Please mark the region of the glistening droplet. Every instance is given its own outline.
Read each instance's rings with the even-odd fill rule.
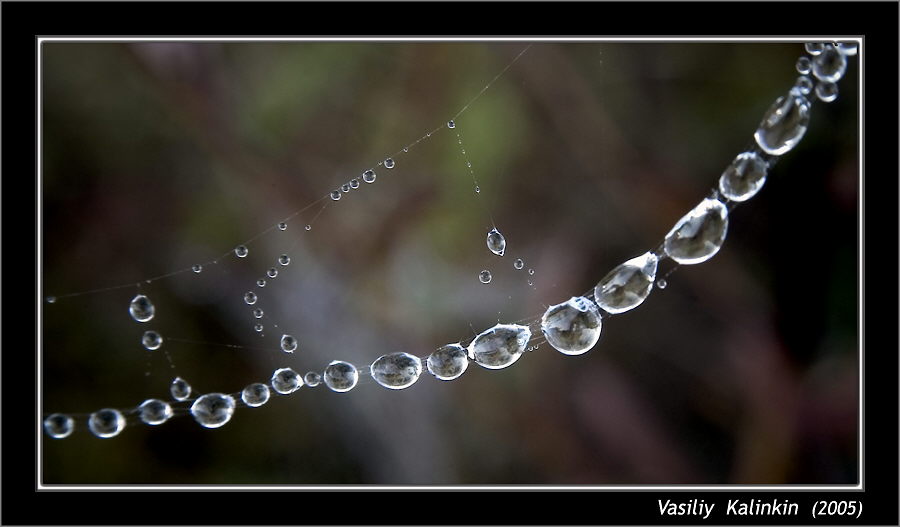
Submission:
[[[288,353],[292,353],[296,350],[298,346],[298,342],[296,338],[290,335],[285,334],[281,336],[280,346],[283,352]]]
[[[289,265],[291,260],[289,256],[286,254],[282,254],[278,259],[278,263],[283,266],[285,266]]]
[[[811,79],[807,76],[804,75],[797,78],[794,85],[793,89],[805,96],[811,92],[813,87],[813,83]]]
[[[265,287],[267,283],[265,279],[258,279],[256,283],[258,287],[263,288],[261,287]]]
[[[322,378],[319,373],[310,371],[306,373],[304,377],[304,381],[307,386],[314,387],[318,386],[322,382]]]
[[[167,402],[157,399],[146,399],[138,408],[141,421],[149,425],[159,425],[164,423],[174,415],[172,407]]]
[[[846,71],[847,63],[846,57],[831,45],[825,47],[822,53],[812,59],[812,71],[814,76],[821,81],[834,83],[840,80]]]
[[[386,169],[393,169],[395,165],[394,159],[390,158],[386,158],[383,163]]]
[[[148,322],[155,316],[155,307],[147,296],[138,293],[131,301],[129,308],[129,315],[135,320],[139,322]]]
[[[790,93],[785,96],[779,97],[766,113],[754,135],[757,143],[766,153],[773,155],[782,155],[796,146],[804,135],[809,125],[810,115],[810,106],[809,101],[799,94]]]
[[[253,292],[249,291],[245,293],[244,298],[244,302],[248,305],[252,305],[256,303],[258,299],[257,295]]]
[[[280,222],[278,225],[278,229],[283,231],[287,229],[287,223],[284,222]]]
[[[519,258],[514,261],[514,268],[518,270],[520,270],[524,268],[524,261],[520,258]]]
[[[355,366],[347,362],[341,361],[332,361],[326,368],[324,374],[324,382],[331,390],[339,393],[346,392],[355,387],[358,381],[358,372]]]
[[[374,380],[384,387],[397,390],[406,388],[414,384],[419,377],[422,371],[422,367],[421,360],[417,357],[407,353],[399,352],[381,356],[372,363],[370,367],[371,374]]]
[[[824,102],[832,102],[838,97],[838,88],[835,83],[821,82],[816,85],[815,92],[817,97]]]
[[[488,232],[486,242],[490,251],[495,254],[502,257],[505,253],[506,243],[505,237],[495,228]]]
[[[249,253],[249,251],[247,247],[243,245],[238,245],[234,250],[234,252],[237,257],[242,258],[246,257]]]
[[[299,389],[302,385],[302,381],[299,375],[292,368],[280,368],[274,372],[271,380],[271,384],[275,391],[281,394],[287,395]]]
[[[330,193],[330,195],[331,199],[336,201],[341,199],[341,193],[339,190],[335,190]]]
[[[427,370],[438,379],[446,381],[452,380],[458,378],[466,371],[469,362],[467,349],[457,343],[443,346],[429,355],[426,361]]]
[[[664,246],[667,255],[677,262],[683,264],[696,264],[704,262],[711,258],[719,251],[726,237],[728,224],[728,212],[726,207],[722,202],[712,199],[705,199],[686,215],[680,219],[666,237]]]
[[[218,428],[230,421],[235,409],[235,399],[229,395],[218,393],[211,393],[203,395],[196,400],[190,408],[190,412],[196,421],[202,426],[208,428]]]
[[[88,427],[91,432],[98,437],[103,438],[110,438],[116,436],[125,428],[126,424],[125,418],[119,410],[107,408],[91,414],[88,421]]]
[[[602,325],[600,313],[596,304],[584,297],[572,297],[566,302],[552,306],[544,313],[541,323],[542,332],[546,338],[548,343],[563,354],[572,355],[579,355],[587,352],[596,344],[600,337]]]
[[[531,330],[527,326],[498,324],[493,327],[481,333],[471,342],[468,348],[468,357],[487,369],[501,369],[509,366],[517,361],[526,347],[531,335]]]
[[[241,393],[241,399],[248,407],[259,407],[266,403],[270,397],[270,392],[268,386],[262,383],[252,383],[244,388]]]
[[[490,271],[488,270],[482,270],[479,274],[479,280],[481,283],[486,284],[490,283],[492,279],[492,275]]]
[[[363,172],[362,178],[364,182],[368,183],[372,183],[374,182],[376,178],[376,173],[372,170],[370,169]]]
[[[811,42],[804,45],[805,49],[809,54],[814,55],[819,55],[823,51],[825,47],[824,43],[818,42]]]
[[[749,151],[738,155],[731,164],[722,174],[719,181],[719,190],[723,196],[733,201],[745,201],[753,197],[761,188],[766,180],[768,166],[765,160],[755,152]]]
[[[796,63],[795,67],[798,72],[804,75],[810,73],[811,69],[811,61],[809,57],[804,55],[804,56],[799,57]]]
[[[74,420],[70,416],[62,414],[56,413],[49,416],[44,420],[43,425],[45,432],[51,437],[55,439],[62,439],[68,437],[74,431],[75,425]]]
[[[182,401],[186,400],[191,396],[192,388],[189,383],[180,377],[176,377],[172,382],[170,386],[170,392],[174,399],[178,401]]]
[[[654,253],[648,252],[640,256],[631,259],[621,264],[608,273],[596,286],[594,290],[594,295],[596,302],[599,307],[612,314],[622,313],[638,306],[646,299],[650,292],[657,272],[658,258]]]
[[[835,42],[835,48],[841,53],[847,56],[855,56],[858,51],[858,44],[855,42]]]
[[[360,183],[359,179],[355,178],[350,180],[349,184],[351,189],[356,189],[360,187]]]
[[[266,273],[269,278],[276,278],[278,274],[278,272],[277,268],[272,267]]]
[[[351,189],[349,182],[342,185],[340,190],[345,193],[348,193]]]
[[[146,349],[151,351],[156,350],[160,348],[163,342],[163,338],[158,332],[151,330],[144,332],[142,339],[142,344]]]
[[[449,120],[447,123],[447,127],[451,129],[455,128],[455,123],[453,120]]]
[[[198,273],[202,272],[202,265],[198,264],[196,264],[192,266],[192,270],[194,273]]]

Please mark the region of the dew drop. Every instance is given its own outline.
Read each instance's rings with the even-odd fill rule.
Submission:
[[[91,414],[88,421],[88,426],[91,432],[98,437],[103,438],[110,438],[116,436],[125,428],[126,424],[125,418],[119,410],[106,408]]]
[[[258,299],[257,295],[253,292],[249,291],[245,293],[244,298],[245,303],[249,305],[252,305],[256,303]]]
[[[322,382],[322,378],[319,373],[310,371],[306,373],[304,377],[304,381],[307,386],[314,387],[318,386]]]
[[[813,83],[811,79],[807,76],[804,75],[797,78],[793,89],[803,95],[807,95],[811,92],[813,87]]]
[[[256,283],[258,287],[262,288],[265,287],[267,283],[265,279],[258,279]]]
[[[490,283],[492,279],[492,275],[490,271],[488,270],[484,270],[479,273],[479,279],[481,283],[486,284]]]
[[[243,245],[238,245],[234,250],[235,255],[240,258],[244,258],[248,255],[249,251],[247,247]]]
[[[664,289],[668,286],[667,281],[665,278],[660,278],[660,279],[656,281],[656,287],[660,289]]]
[[[825,49],[825,45],[823,43],[816,42],[812,43],[806,43],[804,46],[806,51],[810,54],[815,56],[820,54]]]
[[[596,304],[584,297],[572,297],[566,302],[552,306],[543,314],[541,325],[541,329],[549,344],[562,353],[568,355],[579,355],[585,353],[595,346],[600,337],[602,324],[599,309]]]
[[[311,226],[312,225],[308,224],[305,227],[306,232],[311,230]]]
[[[67,415],[56,413],[49,416],[44,420],[43,425],[45,432],[51,437],[55,439],[62,439],[68,437],[74,431],[75,425],[73,418]]]
[[[406,153],[410,150],[409,149],[408,147],[404,147],[403,150],[404,153]]]
[[[46,297],[46,302],[52,304],[56,302],[57,300],[58,299],[54,296],[50,296]]]
[[[832,102],[838,97],[838,88],[836,84],[827,82],[821,82],[816,85],[815,92],[817,97],[824,102]]]
[[[530,279],[527,280],[527,285],[529,286],[533,286],[534,284],[532,280]]]
[[[278,272],[277,268],[272,267],[266,273],[269,278],[276,278],[278,274]]]
[[[505,254],[506,242],[505,238],[495,227],[492,230],[488,232],[486,240],[487,246],[492,253],[501,257]]]
[[[446,381],[453,380],[461,376],[466,370],[469,363],[467,350],[458,343],[443,346],[429,355],[426,361],[426,365],[429,372],[438,379]]]
[[[264,325],[260,323],[256,323],[253,328],[255,332],[260,333],[264,330]]]
[[[416,382],[421,374],[422,370],[421,360],[417,357],[407,353],[401,352],[381,356],[372,363],[370,367],[371,374],[374,380],[384,387],[397,390],[407,388]]]
[[[160,348],[163,342],[163,338],[157,331],[149,330],[144,333],[141,340],[142,344],[146,349],[151,351],[156,350]]]
[[[282,254],[278,259],[278,263],[283,266],[285,266],[289,265],[291,260],[289,256],[286,254]]]
[[[131,301],[129,308],[129,313],[133,319],[139,322],[148,322],[155,316],[155,307],[147,296],[138,293]]]
[[[287,229],[287,223],[284,222],[280,222],[278,225],[278,229],[283,231]]]
[[[731,164],[722,174],[719,181],[719,190],[723,196],[733,201],[743,202],[751,198],[761,189],[766,180],[768,166],[765,160],[755,152],[749,151],[738,155]]]
[[[262,318],[264,316],[264,312],[261,308],[257,308],[252,311],[253,316],[258,319]]]
[[[817,56],[812,60],[812,71],[814,76],[821,81],[834,83],[840,80],[846,72],[847,62],[845,55],[841,53],[832,46],[829,45]]]
[[[302,386],[302,381],[299,375],[292,368],[282,368],[275,371],[271,379],[271,385],[276,392],[286,395],[292,393],[297,390]]]
[[[393,169],[395,165],[394,159],[390,158],[386,158],[383,163],[386,169]]]
[[[476,185],[474,189],[476,193],[480,193],[480,187]]]
[[[332,361],[326,368],[324,374],[324,382],[330,389],[336,392],[346,392],[355,387],[358,381],[358,371],[352,364],[342,361]]]
[[[839,42],[835,44],[835,48],[841,53],[846,56],[855,56],[858,51],[858,43],[854,42]]]
[[[514,261],[514,268],[518,270],[520,270],[524,268],[524,261],[520,258],[519,258]]]
[[[671,231],[666,235],[664,247],[667,255],[677,262],[683,264],[696,264],[704,262],[713,257],[719,250],[726,237],[728,224],[727,208],[723,203],[717,200],[707,198],[686,215],[678,221]]]
[[[146,424],[151,425],[159,425],[164,423],[174,415],[173,410],[169,403],[158,399],[147,399],[138,407],[140,420]]]
[[[244,388],[241,393],[241,399],[248,407],[258,407],[264,405],[270,399],[270,391],[267,385],[262,383],[252,383]]]
[[[487,369],[501,369],[509,366],[517,361],[526,347],[531,335],[531,330],[527,326],[498,324],[480,334],[468,346],[468,357]]]
[[[360,186],[360,182],[358,178],[354,178],[350,180],[349,185],[351,189],[358,189]]]
[[[790,93],[785,96],[779,97],[766,113],[754,135],[757,143],[766,153],[773,155],[782,155],[796,146],[804,135],[808,127],[810,118],[810,102],[798,94]]]
[[[812,64],[810,58],[804,55],[798,58],[795,67],[798,72],[804,75],[810,73]]]
[[[233,415],[236,404],[234,398],[229,395],[218,393],[211,393],[203,395],[196,400],[191,407],[190,411],[195,420],[202,426],[208,428],[217,428],[222,426],[229,422]]]
[[[363,181],[367,183],[372,183],[374,182],[376,178],[376,173],[372,170],[370,169],[363,172],[362,177]]]
[[[341,193],[339,190],[335,190],[330,193],[330,195],[331,199],[336,201],[341,199]]]
[[[596,286],[594,290],[594,297],[598,306],[611,314],[618,314],[632,309],[638,306],[646,299],[650,292],[656,276],[658,262],[658,258],[652,251],[631,259],[621,264],[608,273]]]
[[[281,337],[280,346],[283,352],[288,353],[292,353],[296,350],[298,346],[298,342],[296,338],[290,335],[285,334]]]
[[[456,126],[454,121],[453,120],[449,120],[447,123],[447,127],[451,129],[454,129],[455,127]]]
[[[346,193],[350,192],[351,188],[349,182],[344,184],[341,187],[341,191],[345,193]]]
[[[534,275],[535,273],[534,269],[530,268],[528,270],[528,274],[530,275]]]
[[[172,382],[170,386],[170,392],[174,399],[178,401],[182,401],[186,400],[191,396],[192,388],[189,383],[180,377],[176,377]]]
[[[192,271],[195,273],[201,273],[203,268],[202,269],[202,265],[198,264],[196,264],[192,266]]]

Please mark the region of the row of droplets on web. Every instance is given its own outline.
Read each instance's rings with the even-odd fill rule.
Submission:
[[[765,114],[754,135],[756,147],[738,155],[720,176],[717,189],[674,225],[659,248],[631,259],[613,269],[596,285],[592,292],[549,307],[541,318],[540,328],[543,338],[554,348],[566,355],[580,355],[592,349],[599,339],[602,325],[601,309],[608,315],[615,315],[634,309],[648,297],[654,285],[664,289],[665,282],[656,278],[659,260],[667,257],[679,264],[693,265],[707,261],[719,251],[727,235],[729,203],[740,203],[753,197],[762,187],[773,161],[796,146],[808,129],[812,91],[821,101],[832,102],[837,96],[836,82],[846,73],[847,57],[857,54],[856,44],[826,44],[813,43],[804,45],[811,57],[801,56],[795,66],[801,75],[787,95],[778,98]],[[461,377],[471,360],[487,369],[503,369],[515,363],[528,348],[532,335],[531,325],[498,324],[475,337],[466,347],[461,342],[445,345],[425,358],[427,370],[438,379],[446,381]],[[305,385],[312,387],[324,384],[334,392],[348,392],[356,386],[361,372],[349,362],[331,361],[322,374],[312,371],[302,377],[290,368],[278,368],[269,382],[277,394],[288,395]],[[403,352],[381,355],[367,370],[378,384],[391,389],[404,389],[415,383],[422,373],[422,358]],[[190,407],[190,413],[198,423],[207,428],[216,428],[228,423],[237,407],[236,394],[210,393],[198,397]],[[126,418],[121,410],[107,408],[89,415],[88,426],[94,435],[105,438],[116,436],[125,428]],[[162,424],[175,415],[172,404],[158,399],[149,399],[125,413],[137,414],[142,422],[152,425]],[[71,416],[56,413],[44,419],[44,429],[51,437],[62,438],[70,435],[76,426]],[[240,399],[246,407],[262,407],[270,398],[269,385],[253,382],[241,391]],[[137,295],[128,308],[132,318],[140,323],[152,320],[155,309],[146,295]],[[506,247],[504,236],[495,228],[488,233],[487,246],[492,253],[502,257]],[[170,391],[176,401],[188,401],[192,387],[178,376],[171,384]],[[145,348],[155,350],[162,346],[162,335],[148,330],[142,340]],[[281,337],[281,350],[292,354],[298,347],[297,339],[286,334]],[[245,257],[248,249],[242,245],[234,250],[238,257]],[[255,304],[255,293],[248,292],[244,299],[247,304]],[[283,254],[279,259],[280,265],[289,265],[289,256]],[[513,266],[520,270],[525,264],[518,258]],[[483,270],[480,280],[486,284],[490,279]],[[814,91],[810,72],[819,80]]]

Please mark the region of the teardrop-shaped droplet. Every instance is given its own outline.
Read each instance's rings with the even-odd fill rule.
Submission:
[[[355,387],[358,381],[358,372],[355,366],[347,362],[341,361],[332,361],[326,368],[324,374],[324,383],[332,390],[339,393],[346,392]]]
[[[278,393],[286,395],[295,391],[301,387],[303,383],[299,375],[292,368],[280,368],[274,372],[271,381],[271,385]]]
[[[707,261],[719,251],[726,237],[728,224],[728,212],[726,207],[721,201],[707,198],[681,219],[676,224],[666,237],[664,246],[667,255],[680,264],[697,264]]]
[[[393,159],[392,158],[388,158],[384,160],[384,164],[385,168],[389,169],[393,169],[395,165],[395,163]]]
[[[322,377],[319,373],[310,371],[305,374],[304,378],[304,382],[307,386],[314,387],[318,386],[322,381]]]
[[[340,190],[333,190],[330,194],[331,199],[335,201],[340,200],[341,198],[341,194]]]
[[[821,82],[816,85],[815,92],[817,97],[824,102],[832,102],[838,97],[838,88],[835,83]]]
[[[249,251],[247,247],[243,245],[238,245],[234,250],[234,252],[237,257],[242,258],[246,257],[249,253]]]
[[[376,174],[373,170],[369,169],[369,170],[364,171],[362,177],[363,181],[367,183],[372,183],[374,182],[376,178]]]
[[[579,355],[587,352],[596,344],[600,337],[602,325],[599,309],[595,303],[584,297],[572,297],[568,301],[548,308],[542,318],[541,329],[549,344],[562,353],[569,355]]]
[[[494,227],[487,235],[486,243],[490,251],[497,255],[502,257],[505,253],[506,243],[504,236]]]
[[[467,349],[457,343],[443,346],[429,355],[426,361],[426,365],[429,372],[439,380],[449,381],[460,377],[467,369],[469,362]]]
[[[241,399],[248,407],[258,407],[268,402],[270,395],[270,391],[267,385],[262,383],[252,383],[244,388],[241,393]]]
[[[416,382],[421,374],[422,370],[421,360],[417,356],[402,352],[382,355],[372,363],[370,367],[371,374],[374,380],[384,387],[397,390],[407,388]]]
[[[766,180],[768,166],[765,160],[755,152],[749,151],[738,155],[727,169],[722,174],[719,181],[719,190],[723,196],[733,201],[743,202],[751,198],[761,189]]]
[[[289,265],[291,261],[290,257],[286,254],[281,254],[278,259],[278,263],[283,266],[285,266]]]
[[[794,92],[777,99],[766,113],[754,135],[757,143],[766,153],[773,155],[781,155],[789,151],[797,145],[804,135],[809,125],[810,115],[810,102],[804,97]]]
[[[67,415],[56,413],[49,416],[44,420],[43,425],[45,432],[51,437],[55,439],[62,439],[68,437],[74,431],[75,425],[73,418]]]
[[[249,291],[245,293],[244,298],[245,303],[249,305],[252,305],[256,303],[258,298],[256,294],[251,291]]]
[[[91,414],[88,421],[88,427],[91,432],[98,437],[103,438],[110,438],[119,434],[126,427],[126,421],[123,415],[119,410],[106,408]]]
[[[281,338],[280,345],[281,349],[286,353],[292,353],[296,350],[298,346],[298,342],[296,338],[290,335],[284,334]]]
[[[631,259],[621,264],[608,273],[595,287],[594,296],[598,306],[611,314],[623,313],[640,305],[647,297],[651,291],[656,276],[658,261],[657,256],[650,251],[640,256]]]
[[[142,294],[137,294],[131,301],[129,308],[130,315],[135,321],[142,322],[148,322],[155,316],[155,307],[147,296]]]
[[[190,411],[195,420],[202,426],[208,428],[217,428],[222,426],[230,420],[234,412],[236,404],[234,398],[229,395],[218,393],[211,393],[203,395],[196,400],[191,407]]]
[[[482,283],[486,284],[490,283],[492,279],[492,275],[490,271],[488,270],[482,270],[479,274],[479,281]]]
[[[527,326],[498,324],[480,334],[468,346],[468,357],[487,369],[501,369],[509,366],[517,361],[526,347],[531,335],[531,330]]]
[[[170,386],[170,392],[174,399],[178,401],[182,401],[186,400],[191,396],[192,388],[188,382],[180,377],[176,377],[172,382]]]
[[[829,44],[821,53],[812,60],[812,71],[816,78],[825,82],[836,82],[840,80],[846,71],[847,63],[846,56]]]
[[[163,342],[163,338],[159,333],[155,331],[149,330],[144,333],[142,337],[142,344],[146,349],[151,351],[156,350],[160,348]]]
[[[138,408],[141,421],[149,425],[159,425],[164,423],[174,415],[173,410],[167,402],[157,399],[147,399]]]

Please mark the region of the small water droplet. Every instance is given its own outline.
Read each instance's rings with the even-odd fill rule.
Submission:
[[[584,297],[572,297],[568,301],[549,307],[542,317],[541,329],[549,344],[562,353],[568,355],[579,355],[585,353],[595,346],[599,339],[602,325],[599,309],[595,303]]]
[[[520,258],[519,258],[514,261],[514,265],[513,263],[515,269],[520,270],[524,268],[524,261]]]
[[[178,401],[183,401],[188,399],[192,391],[192,388],[189,383],[180,377],[176,377],[172,382],[170,386],[170,392],[174,399]]]
[[[258,287],[262,288],[265,287],[267,283],[265,279],[258,279],[256,283]]]
[[[282,222],[278,224],[278,229],[283,231],[287,229],[287,223],[283,222]]]
[[[810,118],[810,104],[804,97],[790,92],[787,96],[779,97],[766,113],[754,135],[757,143],[766,153],[773,155],[782,155],[796,146],[804,135],[808,127]]]
[[[345,183],[342,185],[340,190],[345,193],[346,193],[350,192],[351,188],[349,182],[347,183]]]
[[[331,199],[336,201],[341,199],[341,193],[339,190],[335,190],[330,193],[330,195]]]
[[[318,386],[322,382],[322,378],[319,373],[310,371],[306,373],[304,377],[304,381],[307,386],[314,387]]]
[[[804,75],[797,78],[794,85],[793,89],[798,92],[802,95],[808,95],[812,90],[813,86],[813,82],[809,77]]]
[[[658,258],[654,253],[649,252],[631,259],[617,266],[605,276],[596,286],[594,290],[594,297],[599,307],[612,314],[622,313],[638,306],[646,299],[650,292],[657,272]]]
[[[129,308],[129,313],[134,320],[140,322],[148,322],[155,316],[155,307],[147,296],[142,294],[137,294],[131,301]]]
[[[253,328],[257,333],[261,333],[264,329],[264,325],[260,323],[256,323]]]
[[[276,278],[278,274],[278,270],[276,268],[272,267],[266,273],[269,278]]]
[[[298,346],[298,342],[296,338],[287,334],[285,334],[281,337],[280,346],[283,352],[288,353],[292,353],[296,350]]]
[[[527,271],[529,275],[534,275],[535,273],[534,269],[530,268],[529,267],[528,271]]]
[[[723,196],[733,201],[746,201],[755,195],[765,183],[766,179],[768,166],[765,160],[755,152],[749,151],[738,155],[731,164],[722,174],[719,181],[719,190]]]
[[[664,289],[668,286],[667,281],[665,278],[660,278],[660,279],[656,281],[656,287],[660,289]]]
[[[490,251],[495,254],[502,257],[505,252],[506,244],[505,237],[495,228],[487,233],[486,243]]]
[[[359,188],[360,186],[360,182],[358,178],[355,178],[350,180],[349,184],[350,188],[355,189]]]
[[[302,381],[299,375],[292,368],[282,368],[275,371],[271,379],[271,384],[275,391],[281,394],[286,395],[292,393],[297,390],[302,386]]]
[[[447,124],[447,127],[451,129],[455,128],[455,123],[453,120],[449,120]]]
[[[141,340],[142,344],[146,349],[151,351],[156,350],[160,348],[163,342],[163,338],[159,333],[155,331],[149,330],[144,333]]]
[[[358,381],[358,371],[352,364],[342,361],[332,361],[326,368],[324,374],[324,382],[331,390],[341,393],[346,392],[355,387]]]
[[[817,97],[824,102],[832,102],[838,97],[838,88],[836,84],[828,82],[821,82],[816,85],[815,92]]]
[[[408,153],[409,150],[408,147],[404,147],[403,150],[404,153]]]
[[[531,331],[527,326],[498,324],[480,334],[468,346],[468,357],[487,369],[501,369],[509,366],[516,362],[526,348],[531,336]]]
[[[198,264],[194,264],[191,268],[194,273],[201,273],[203,268],[202,269],[202,265]]]
[[[532,286],[534,285],[533,281],[530,279],[527,280],[527,285]]]
[[[486,284],[490,283],[492,279],[492,275],[490,271],[488,270],[482,270],[479,274],[479,279],[481,283]]]
[[[835,42],[835,48],[841,53],[847,56],[855,56],[858,51],[858,43],[854,42]]]
[[[67,415],[56,413],[49,416],[44,420],[43,425],[45,432],[51,437],[55,439],[62,439],[71,435],[75,427],[74,419]]]
[[[812,64],[810,58],[805,55],[798,58],[795,67],[798,72],[804,75],[810,73]]]
[[[476,185],[474,189],[476,193],[480,193],[480,187]]]
[[[123,415],[119,410],[106,408],[91,414],[88,421],[88,426],[91,432],[98,437],[103,438],[110,438],[119,434],[126,427],[126,421]]]
[[[218,393],[211,393],[200,396],[191,406],[190,412],[196,421],[202,426],[208,428],[217,428],[222,426],[229,422],[234,412],[236,404],[234,398],[229,395]]]
[[[728,221],[727,207],[721,202],[717,200],[705,199],[691,211],[679,220],[670,232],[666,235],[664,247],[667,255],[677,262],[683,264],[696,264],[704,262],[713,257],[720,249],[727,233]]]
[[[381,385],[387,388],[397,390],[407,388],[417,381],[422,371],[422,367],[421,360],[417,357],[407,353],[400,352],[384,355],[375,360],[370,367],[370,371],[373,379]]]
[[[278,263],[283,266],[288,266],[291,260],[290,257],[286,254],[282,254],[278,259]]]
[[[376,178],[376,174],[373,170],[369,169],[370,170],[366,170],[362,175],[362,178],[364,182],[368,183],[372,183],[374,182]]]
[[[820,54],[825,48],[824,43],[816,42],[811,43],[805,43],[805,50],[810,54],[815,56]]]
[[[138,407],[140,419],[145,424],[156,426],[164,423],[174,415],[173,410],[169,403],[158,399],[147,399]]]
[[[458,343],[443,346],[429,355],[426,361],[426,365],[429,372],[439,380],[449,381],[460,377],[466,370],[469,363],[467,350]]]
[[[312,225],[308,224],[305,227],[306,232],[311,230],[311,226]]]
[[[822,53],[815,57],[812,62],[812,71],[814,76],[821,81],[834,83],[840,80],[846,72],[847,62],[846,56],[830,45],[824,49]]]
[[[264,316],[264,312],[261,308],[257,308],[252,311],[253,316],[258,319],[262,318]]]
[[[245,293],[244,298],[245,303],[249,305],[252,305],[256,303],[258,299],[257,295],[253,292],[249,291]]]
[[[384,160],[384,164],[385,168],[389,169],[393,169],[395,165],[395,163],[393,159],[392,158],[388,158]]]
[[[238,245],[234,250],[235,255],[240,258],[244,258],[248,255],[249,251],[247,247],[243,245]]]
[[[472,165],[470,161],[466,161],[466,165],[468,168],[472,168]]]
[[[258,407],[264,405],[270,398],[270,391],[267,385],[260,383],[252,383],[244,388],[241,393],[241,399],[248,407]]]
[[[57,300],[58,299],[54,296],[49,296],[46,298],[46,302],[52,304],[56,302]]]

